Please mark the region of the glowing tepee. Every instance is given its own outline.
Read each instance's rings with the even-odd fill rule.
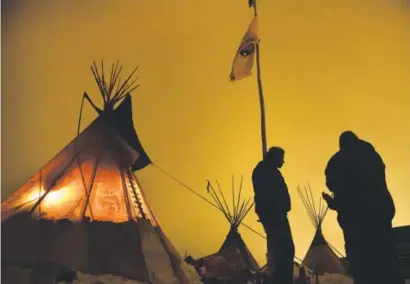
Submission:
[[[120,85],[118,81],[120,70],[118,63],[112,68],[110,84],[105,83],[104,74],[99,74],[95,64],[92,69],[104,101],[104,110],[97,109],[85,93],[84,98],[88,99],[100,115],[90,125],[39,171],[1,205],[2,219],[2,267],[20,267],[34,269],[47,263],[69,267],[86,273],[98,275],[105,274],[117,275],[147,283],[194,283],[193,279],[186,270],[185,264],[161,229],[147,201],[140,184],[133,171],[144,168],[151,163],[140,143],[133,127],[130,92],[135,88],[129,82],[134,72]]]

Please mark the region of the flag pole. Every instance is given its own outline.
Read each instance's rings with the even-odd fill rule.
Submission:
[[[263,156],[266,154],[267,150],[266,124],[265,107],[262,83],[261,77],[260,62],[260,53],[259,42],[258,40],[255,44],[256,50],[255,49],[256,56],[257,78],[259,97],[260,110],[261,120],[261,130],[262,148],[262,152]],[[256,18],[258,16],[257,11],[257,7],[256,0],[253,0],[253,1],[254,14]]]

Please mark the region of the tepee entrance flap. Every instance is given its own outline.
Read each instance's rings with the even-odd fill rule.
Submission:
[[[133,171],[139,170],[152,163],[144,149],[141,143],[135,130],[132,115],[132,101],[130,95],[126,95],[122,102],[114,111],[110,117],[110,125],[139,155],[133,162],[131,166]]]

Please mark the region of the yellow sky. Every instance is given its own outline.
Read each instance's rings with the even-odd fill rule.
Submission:
[[[133,97],[135,126],[146,150],[154,161],[198,191],[205,194],[205,178],[218,179],[229,192],[232,174],[244,174],[246,196],[253,196],[249,174],[261,155],[256,77],[233,83],[229,81],[230,65],[239,42],[252,18],[252,13],[245,0],[203,1],[182,0],[176,1],[93,1],[14,1],[2,10],[2,196],[6,198],[75,136],[81,96],[85,89],[100,106],[101,101],[89,67],[93,60],[103,60],[109,64],[118,58],[128,73],[139,64],[140,87]],[[410,11],[397,0],[303,0],[259,0],[260,15],[262,72],[266,100],[268,145],[281,145],[287,151],[284,172],[292,196],[293,208],[290,217],[298,257],[303,257],[312,239],[314,231],[296,191],[296,186],[310,182],[316,197],[325,189],[323,171],[328,159],[337,149],[338,136],[342,130],[351,129],[374,144],[387,164],[388,182],[397,206],[395,225],[410,224],[410,181],[408,174],[410,163]],[[197,256],[215,251],[224,239],[229,226],[222,215],[154,168],[150,167],[138,173],[151,205],[168,235],[181,252],[187,251]],[[325,236],[337,248],[343,252],[343,239],[333,211],[324,223]],[[260,263],[264,263],[265,243],[260,237],[242,227],[241,234]],[[245,222],[259,231],[263,231],[252,209]],[[89,122],[96,116],[90,108],[85,109],[85,122]]]

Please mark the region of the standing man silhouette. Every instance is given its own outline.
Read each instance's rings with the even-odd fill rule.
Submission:
[[[382,159],[371,144],[358,138],[356,134],[351,131],[346,131],[341,134],[339,142],[340,150],[330,158],[325,172],[327,188],[335,194],[333,198],[323,192],[323,198],[327,201],[329,208],[337,211],[339,224],[344,234],[346,253],[350,269],[354,277],[355,284],[404,284],[399,272],[397,258],[395,254],[392,226],[392,221],[395,214],[395,206],[387,186],[385,174],[385,165]]]
[[[284,165],[284,150],[279,147],[272,147],[265,155],[262,161],[259,162],[253,171],[252,178],[254,190],[255,210],[265,230],[267,237],[268,263],[268,272],[271,284],[293,284],[293,276],[295,248],[287,215],[291,208],[291,202],[290,197],[286,183],[279,169]]]

